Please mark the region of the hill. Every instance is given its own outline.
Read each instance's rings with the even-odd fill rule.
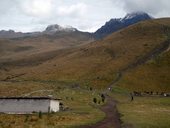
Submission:
[[[34,63],[41,58],[40,54],[36,54],[30,58],[31,57],[10,61],[6,61],[2,67],[6,70],[1,70],[1,80],[36,80],[59,81],[72,82],[86,86],[96,87],[98,88],[107,87],[111,84],[116,80],[120,72],[122,76],[116,84],[130,89],[146,89],[165,90],[170,90],[169,81],[168,68],[169,70],[169,64],[168,53],[169,51],[165,52],[169,46],[169,41],[168,34],[170,31],[170,19],[161,19],[144,21],[128,27],[112,34],[109,36],[99,41],[92,42],[90,43],[72,48],[63,49],[59,51],[52,57],[50,57],[53,53],[45,54],[48,59],[42,60],[38,63]],[[161,67],[154,66],[154,60],[160,55]],[[148,77],[148,81],[144,79],[148,74],[148,72],[152,74]],[[154,75],[155,71],[160,71],[160,75]],[[139,84],[136,82],[144,80]],[[17,77],[14,77],[20,74],[24,74]],[[144,78],[142,73],[146,73]],[[162,85],[167,85],[163,87],[159,87]],[[151,63],[149,67],[148,68],[148,63]],[[163,67],[163,64],[168,65]],[[151,87],[149,84],[153,83]],[[153,63],[149,62],[153,60]],[[161,79],[160,76],[164,76]],[[166,60],[168,62],[163,62]]]
[[[60,52],[62,49],[66,49],[75,47],[86,44],[94,40],[94,39],[91,35],[91,34],[83,32],[76,31],[74,32],[56,32],[52,34],[45,34],[34,37],[26,37],[10,39],[0,39],[0,61],[2,66],[2,64],[13,63],[15,66],[14,61],[15,61],[19,60],[24,63],[24,59],[29,60],[30,63],[26,64],[29,65],[32,61],[36,63],[37,63],[37,61],[41,60],[43,61],[50,58],[55,57],[59,50]],[[39,58],[38,59],[33,56],[39,56]]]

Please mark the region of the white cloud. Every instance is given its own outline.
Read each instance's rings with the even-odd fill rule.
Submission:
[[[140,11],[144,11],[151,14],[152,15],[156,17],[170,16],[170,1],[168,0],[146,0],[148,1],[140,0],[123,0],[124,4],[124,8],[126,12]]]
[[[74,17],[78,16],[76,17],[82,16],[86,13],[87,9],[87,5],[83,3],[79,3],[75,4],[67,6],[61,6],[57,9],[57,13],[61,16],[76,16]]]
[[[28,15],[38,17],[36,16],[41,17],[47,17],[49,14],[50,16],[50,14],[52,10],[52,0],[23,0],[25,1],[21,2],[21,7],[24,13]]]
[[[118,18],[123,17],[126,13],[134,11],[144,11],[150,14],[154,17],[165,17],[170,16],[170,0],[0,0],[0,29],[13,29],[19,31],[33,31],[37,30],[37,31],[45,29],[46,26],[50,24],[70,25],[79,29],[83,31],[94,31],[100,27],[105,24],[105,22],[113,18]]]

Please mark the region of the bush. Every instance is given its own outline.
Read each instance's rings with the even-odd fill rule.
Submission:
[[[102,102],[104,103],[105,102],[105,98],[102,98]]]
[[[93,98],[93,102],[96,104],[97,103],[97,99],[95,98]]]
[[[29,115],[26,115],[24,122],[27,122],[29,118]]]
[[[90,91],[94,90],[92,89],[94,88],[90,87]]]
[[[103,102],[105,102],[105,98],[104,94],[101,95],[102,101]]]
[[[99,100],[98,103],[99,104],[102,102]]]
[[[40,110],[38,115],[41,120],[42,118],[42,112]]]

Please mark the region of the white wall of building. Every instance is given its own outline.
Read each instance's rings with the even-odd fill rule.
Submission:
[[[50,112],[58,112],[59,110],[59,101],[55,100],[50,100]]]
[[[44,112],[48,112],[49,110],[50,104],[50,100],[48,99],[0,99],[0,112],[5,113],[25,113],[40,112],[38,111]]]

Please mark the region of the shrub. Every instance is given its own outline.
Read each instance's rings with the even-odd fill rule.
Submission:
[[[41,120],[42,118],[42,112],[40,110],[38,115]]]
[[[97,99],[95,98],[93,98],[93,102],[96,104],[97,103]]]
[[[92,89],[94,88],[90,87],[90,91],[94,90]]]
[[[102,101],[103,102],[105,102],[105,98],[104,94],[101,95]]]
[[[29,118],[29,115],[26,115],[24,122],[27,122]]]
[[[99,104],[102,102],[99,100],[98,103]]]

